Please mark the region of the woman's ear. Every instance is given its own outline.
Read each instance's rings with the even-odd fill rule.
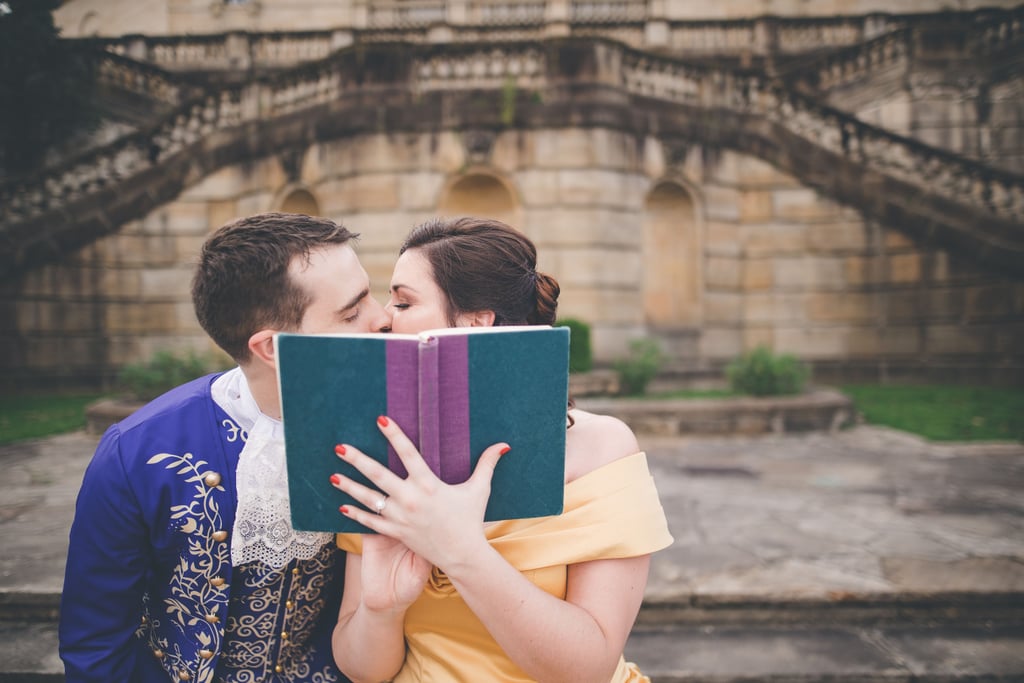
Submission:
[[[274,336],[278,330],[266,329],[256,332],[248,339],[248,347],[251,353],[251,357],[253,361],[262,363],[276,370],[276,357],[274,345]]]
[[[456,318],[456,327],[493,327],[496,316],[494,312],[490,310],[484,310],[470,313],[461,313]]]

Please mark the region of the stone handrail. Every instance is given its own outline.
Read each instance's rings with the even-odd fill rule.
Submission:
[[[972,34],[969,50],[972,54],[988,54],[1000,51],[1019,43],[1024,35],[1024,4],[1006,12],[997,13],[993,18],[983,22]]]
[[[914,54],[915,46],[921,30],[930,27],[913,24],[891,31],[879,37],[828,53],[808,63],[803,63],[786,75],[793,80],[805,80],[820,94],[836,87],[868,78],[874,73],[894,67],[905,65]],[[947,28],[968,33],[963,52],[975,58],[996,54],[1021,42],[1024,31],[1024,5],[1009,11],[974,13],[951,24],[949,16],[932,19],[932,26],[945,24]]]
[[[180,105],[190,94],[194,93],[195,88],[184,84],[159,67],[127,58],[105,50],[98,52],[96,59],[97,80],[102,84],[143,96],[151,100],[174,106]]]
[[[869,125],[763,77],[682,62],[608,42],[571,40],[499,45],[459,45],[440,50],[406,45],[377,47],[377,58],[366,57],[364,48],[349,50],[334,58],[238,86],[228,86],[185,102],[153,128],[132,134],[28,180],[0,187],[0,240],[6,241],[0,279],[25,258],[26,248],[40,239],[38,222],[47,216],[76,217],[76,203],[145,178],[166,175],[164,168],[173,163],[187,168],[176,182],[186,184],[190,156],[210,153],[212,143],[245,146],[248,131],[271,126],[301,112],[328,111],[342,102],[356,108],[351,120],[392,100],[405,113],[433,93],[448,96],[461,92],[504,91],[511,85],[521,92],[542,92],[551,106],[573,88],[594,86],[670,109],[670,117],[690,116],[683,122],[699,140],[711,132],[710,144],[728,145],[779,164],[808,184],[839,195],[843,192],[823,182],[839,163],[854,165],[878,193],[894,192],[941,199],[960,214],[967,212],[979,231],[971,239],[984,242],[984,249],[1017,251],[1024,237],[1024,176],[1001,171]],[[783,159],[771,143],[786,136],[809,148],[809,159]],[[593,63],[589,73],[567,73],[575,63]],[[551,59],[549,54],[567,50],[571,57]],[[127,202],[118,192],[110,201]],[[105,230],[117,229],[105,219]]]
[[[869,78],[873,74],[893,67],[907,64],[912,51],[911,40],[912,29],[904,27],[869,41],[832,52],[814,60],[809,64],[799,65],[797,69],[789,72],[786,76],[795,81],[802,80],[807,81],[811,88],[822,94],[835,87]]]
[[[903,25],[909,18],[897,15],[883,15],[813,18],[777,18],[687,21],[667,19],[648,13],[645,2],[573,2],[562,17],[552,10],[552,0],[464,0],[460,3],[440,0],[395,1],[383,2],[376,0],[366,8],[364,20],[325,30],[282,33],[268,32],[235,32],[223,34],[173,36],[128,36],[110,39],[87,39],[120,56],[151,63],[172,72],[291,68],[305,61],[319,60],[354,43],[394,42],[427,43],[434,41],[427,29],[442,25],[453,28],[443,38],[451,42],[516,42],[546,39],[548,27],[554,22],[564,23],[573,36],[610,38],[637,47],[658,47],[689,55],[797,53],[852,45]],[[654,21],[665,23],[666,43],[649,46],[644,24]]]
[[[992,167],[865,123],[852,116],[823,104],[814,98],[771,82],[765,77],[685,64],[677,60],[624,49],[622,73],[625,89],[643,96],[704,108],[732,110],[762,118],[828,152],[860,164],[868,170],[901,180],[934,194],[955,199],[1011,223],[1024,224],[1024,176]]]

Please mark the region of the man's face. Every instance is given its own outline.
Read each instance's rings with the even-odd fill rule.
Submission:
[[[358,333],[377,332],[390,326],[390,318],[378,301],[370,295],[368,276],[353,249],[345,244],[328,246],[311,251],[308,260],[297,256],[290,264],[289,275],[294,283],[301,287],[313,297],[306,310],[297,332],[310,334],[321,333]]]

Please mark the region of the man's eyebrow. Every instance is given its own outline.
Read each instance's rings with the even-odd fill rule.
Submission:
[[[336,311],[340,313],[352,308],[369,295],[369,288],[365,288],[351,299],[343,306]]]

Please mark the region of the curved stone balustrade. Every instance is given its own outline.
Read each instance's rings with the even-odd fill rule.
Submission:
[[[368,4],[368,26],[372,28],[423,28],[431,25],[445,22],[447,18],[447,10],[445,2],[437,0],[378,0]]]
[[[875,73],[896,66],[906,64],[911,52],[910,39],[911,29],[903,28],[859,45],[843,49],[820,58],[810,67],[805,66],[799,70],[805,78],[809,76],[813,88],[821,93],[846,84],[868,78]]]
[[[634,51],[625,51],[622,65],[623,84],[627,90],[648,97],[714,109],[718,108],[750,114],[760,117],[832,154],[862,165],[867,169],[909,183],[926,191],[970,205],[1011,223],[1024,224],[1024,176],[1006,172],[889,132],[819,103],[816,99],[768,82],[765,78],[682,64],[675,60]]]
[[[970,47],[971,54],[987,54],[1003,50],[1020,42],[1024,33],[1024,4],[1006,13],[1000,13],[982,24],[979,30],[973,32]]]
[[[655,47],[689,55],[792,54],[854,45],[905,24],[908,16],[885,15],[815,18],[766,17],[754,19],[684,21],[667,19],[648,12],[646,3],[633,0],[572,3],[564,18],[552,13],[550,0],[464,0],[458,13],[444,0],[391,1],[370,3],[365,21],[321,31],[286,33],[235,32],[224,34],[177,36],[130,36],[106,40],[90,39],[113,53],[157,65],[171,72],[291,68],[305,61],[319,60],[350,44],[388,42],[428,43],[436,40],[426,28],[448,27],[444,40],[452,43],[509,42],[545,39],[551,23],[564,24],[572,36],[609,38],[638,48]],[[645,28],[651,21],[665,25],[665,39],[651,45]]]
[[[833,52],[801,65],[787,76],[793,79],[804,79],[820,93],[854,82],[865,80],[879,71],[906,64],[914,52],[916,42],[921,27],[915,24],[902,27],[870,40]],[[1024,6],[1008,11],[978,13],[954,24],[953,29],[967,32],[967,38],[963,53],[976,58],[991,55],[1016,46],[1021,42],[1024,31]]]
[[[555,40],[540,44],[461,46],[443,52],[406,45],[353,48],[334,59],[299,68],[274,78],[231,87],[190,100],[149,131],[137,132],[29,181],[0,188],[0,238],[9,245],[0,264],[0,278],[38,257],[33,251],[80,246],[89,235],[75,233],[83,202],[95,212],[106,212],[105,200],[116,205],[116,220],[107,215],[89,230],[108,232],[219,167],[274,152],[253,143],[289,117],[311,115],[328,138],[334,124],[346,135],[359,128],[378,129],[380,107],[393,106],[392,126],[429,130],[428,112],[444,110],[447,124],[459,117],[483,117],[458,121],[461,127],[509,125],[501,104],[509,85],[542,94],[531,116],[568,116],[549,125],[568,125],[588,116],[601,117],[602,125],[653,126],[647,134],[683,136],[762,157],[834,198],[883,215],[878,219],[919,218],[948,242],[969,242],[974,252],[1019,270],[1024,263],[1024,176],[1004,172],[881,130],[758,76],[687,63],[604,41]],[[478,97],[481,91],[497,91],[489,109],[437,105],[435,98]],[[313,141],[304,137],[286,142],[289,146]],[[145,187],[147,182],[160,184],[160,192]],[[345,117],[336,112],[339,103],[347,107]]]
[[[518,24],[531,25],[544,23],[547,4],[546,0],[473,0],[468,3],[466,23],[472,25],[503,25]]]
[[[104,51],[99,54],[97,61],[97,78],[101,83],[145,97],[149,99],[171,105],[180,105],[185,98],[193,89],[178,82],[162,69],[109,52]]]
[[[575,22],[584,23],[614,23],[638,21],[644,21],[648,15],[647,4],[646,0],[571,0],[570,19]]]

